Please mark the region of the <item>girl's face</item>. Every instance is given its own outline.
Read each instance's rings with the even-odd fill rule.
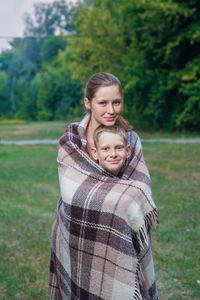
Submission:
[[[91,109],[91,123],[94,128],[98,127],[99,125],[112,126],[114,125],[118,117],[119,117],[123,107],[123,100],[122,95],[117,85],[111,85],[113,86],[104,87],[100,87],[97,91],[93,99],[90,102],[86,97],[84,100],[85,105],[86,109]]]

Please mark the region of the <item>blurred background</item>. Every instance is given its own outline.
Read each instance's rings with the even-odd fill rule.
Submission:
[[[57,144],[13,145],[4,145],[2,141],[50,139],[56,142],[63,132],[69,122],[79,120],[84,115],[83,100],[84,87],[91,74],[103,71],[110,72],[117,76],[122,84],[125,105],[123,115],[139,133],[142,140],[145,159],[151,175],[155,202],[158,208],[160,225],[152,234],[152,243],[159,295],[161,300],[200,299],[200,229],[199,225],[200,175],[200,139],[200,2],[196,0],[183,1],[179,0],[85,0],[80,1],[50,0],[43,1],[25,0],[0,1],[0,192],[0,299],[15,300],[48,299],[48,284],[51,228],[59,195],[56,158],[57,154]]]
[[[67,1],[61,0],[36,2],[32,0],[24,1],[9,0],[0,4],[1,12],[1,23],[0,40],[1,44],[0,65],[0,119],[50,120],[64,120],[70,115],[78,118],[81,114],[84,87],[89,77],[95,72],[106,71],[115,74],[122,82],[125,101],[124,116],[137,128],[157,130],[161,129],[169,131],[199,131],[200,127],[200,24],[199,17],[200,9],[199,2],[194,0],[186,1],[175,0],[171,1],[156,0],[156,1],[97,0]]]

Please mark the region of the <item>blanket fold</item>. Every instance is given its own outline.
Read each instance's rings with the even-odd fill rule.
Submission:
[[[50,300],[67,299],[84,299],[125,300],[158,299],[155,278],[151,246],[150,233],[151,227],[157,225],[157,211],[152,197],[150,176],[144,160],[140,140],[136,133],[128,130],[128,138],[132,151],[131,155],[117,177],[103,169],[90,158],[86,150],[87,141],[85,135],[85,130],[90,118],[87,114],[80,124],[76,123],[70,124],[59,141],[58,154],[59,178],[61,197],[58,203],[54,223],[52,228],[51,245],[50,286]]]

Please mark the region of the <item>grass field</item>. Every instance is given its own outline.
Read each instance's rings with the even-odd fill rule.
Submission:
[[[60,137],[66,127],[67,123],[66,121],[42,122],[30,122],[26,124],[0,124],[0,140],[13,140],[34,139],[56,139]],[[161,132],[157,131],[155,132],[151,132],[137,131],[141,138],[160,138],[158,137],[167,138],[200,138],[200,134],[196,133],[185,133],[187,132],[179,133],[173,133]]]
[[[15,300],[41,300],[48,299],[48,288],[50,241],[50,233],[56,205],[59,195],[56,158],[58,148],[54,145],[10,146],[0,145],[0,164],[1,168],[0,185],[0,299]],[[152,237],[154,258],[160,300],[200,299],[200,257],[199,253],[200,245],[199,207],[200,193],[200,144],[143,144],[145,158],[151,174],[153,185],[154,198],[158,208],[160,225],[157,229],[153,231]],[[19,125],[23,133],[16,137],[27,138],[58,138],[66,126],[63,122],[47,123]],[[14,139],[15,135],[14,128],[4,126],[4,132],[0,125],[0,136]],[[47,128],[49,133],[48,137],[44,136]],[[26,133],[22,130],[26,129]]]
[[[0,125],[0,139],[5,140],[14,140],[33,139],[39,139],[37,138],[44,139],[55,139],[59,137],[60,137],[67,125],[67,122],[61,121],[58,121],[54,122],[32,122],[25,124],[10,124]]]

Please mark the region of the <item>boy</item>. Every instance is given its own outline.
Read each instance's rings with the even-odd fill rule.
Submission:
[[[93,159],[99,163],[99,165],[109,172],[117,176],[118,173],[128,157],[129,157],[131,152],[130,145],[127,145],[127,139],[126,132],[124,128],[118,125],[108,127],[101,125],[94,130],[94,143],[95,147],[91,147],[91,152]]]

